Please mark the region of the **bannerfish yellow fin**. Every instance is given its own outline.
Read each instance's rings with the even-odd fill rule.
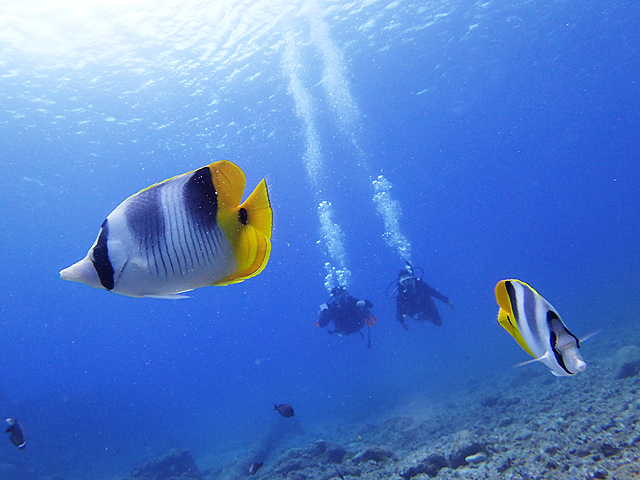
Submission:
[[[212,285],[221,286],[239,282],[259,274],[265,267],[270,257],[273,216],[266,181],[262,180],[245,202],[240,204],[246,181],[244,174],[240,168],[228,161],[212,163],[209,167],[212,174],[212,179],[218,195],[218,224],[231,243],[237,263],[236,271],[216,282]]]
[[[502,280],[496,285],[495,290],[496,300],[500,308],[498,316],[498,322],[517,342],[525,351],[533,357],[535,357],[523,337],[517,325],[511,301],[506,286],[506,282],[513,281],[520,282],[517,280]],[[537,362],[537,359],[532,360]]]

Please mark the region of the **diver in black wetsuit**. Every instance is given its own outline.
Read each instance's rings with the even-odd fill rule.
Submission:
[[[334,330],[327,330],[331,334],[336,333],[340,335],[347,335],[358,332],[365,326],[370,327],[376,323],[375,317],[369,311],[374,305],[368,300],[357,300],[348,293],[344,287],[339,286],[333,288],[331,292],[331,297],[328,302],[320,306],[319,317],[316,326],[323,328],[331,322],[334,322]],[[369,339],[368,348],[371,348],[370,333],[369,331]]]
[[[431,320],[435,325],[440,326],[442,322],[440,315],[432,298],[433,297],[447,304],[452,308],[455,308],[448,298],[440,293],[413,274],[413,269],[408,263],[406,268],[400,270],[398,277],[395,283],[396,287],[390,296],[397,292],[396,303],[396,318],[407,331],[409,329],[404,320],[408,317],[421,321]]]

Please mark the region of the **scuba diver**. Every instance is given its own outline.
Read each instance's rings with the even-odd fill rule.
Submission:
[[[348,293],[345,288],[341,286],[332,288],[330,301],[320,306],[319,315],[319,320],[315,325],[323,329],[330,322],[334,323],[335,330],[328,330],[329,334],[347,335],[359,332],[364,339],[361,329],[366,325],[368,328],[368,341],[367,348],[371,348],[371,340],[370,329],[376,322],[375,318],[369,310],[374,305],[368,300],[357,300]]]
[[[431,320],[437,327],[443,323],[432,296],[454,308],[454,306],[447,297],[441,294],[414,274],[414,269],[408,262],[404,269],[400,270],[396,281],[392,282],[387,289],[387,293],[391,286],[396,286],[387,297],[392,298],[397,292],[396,301],[396,318],[401,324],[404,329],[408,331],[408,325],[404,322],[407,317],[413,318],[419,321]]]

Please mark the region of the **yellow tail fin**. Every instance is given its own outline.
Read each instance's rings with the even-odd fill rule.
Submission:
[[[266,181],[263,179],[244,203],[239,207],[247,209],[248,215],[248,224],[252,226],[263,234],[267,239],[271,239],[273,223],[273,215]]]
[[[263,179],[245,202],[236,208],[236,218],[240,219],[238,236],[234,246],[234,250],[238,264],[237,271],[214,284],[220,286],[239,282],[257,275],[264,270],[270,256],[273,221],[273,216],[266,181]]]

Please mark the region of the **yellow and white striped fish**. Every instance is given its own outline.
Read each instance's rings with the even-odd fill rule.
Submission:
[[[191,172],[174,177],[146,188],[126,199],[104,221],[96,240],[85,258],[60,272],[61,278],[132,297],[181,298],[180,293],[204,286],[237,283],[260,273],[266,266],[271,251],[272,213],[266,182],[264,178],[245,202],[241,204],[246,181],[243,171],[230,161],[219,161]]]
[[[534,357],[534,361],[540,361],[549,367],[555,376],[571,376],[585,370],[586,365],[579,351],[580,345],[580,340],[568,330],[554,307],[529,285],[519,280],[510,279],[500,281],[495,288],[496,300],[500,307],[498,319],[499,324],[509,332],[524,350]]]

